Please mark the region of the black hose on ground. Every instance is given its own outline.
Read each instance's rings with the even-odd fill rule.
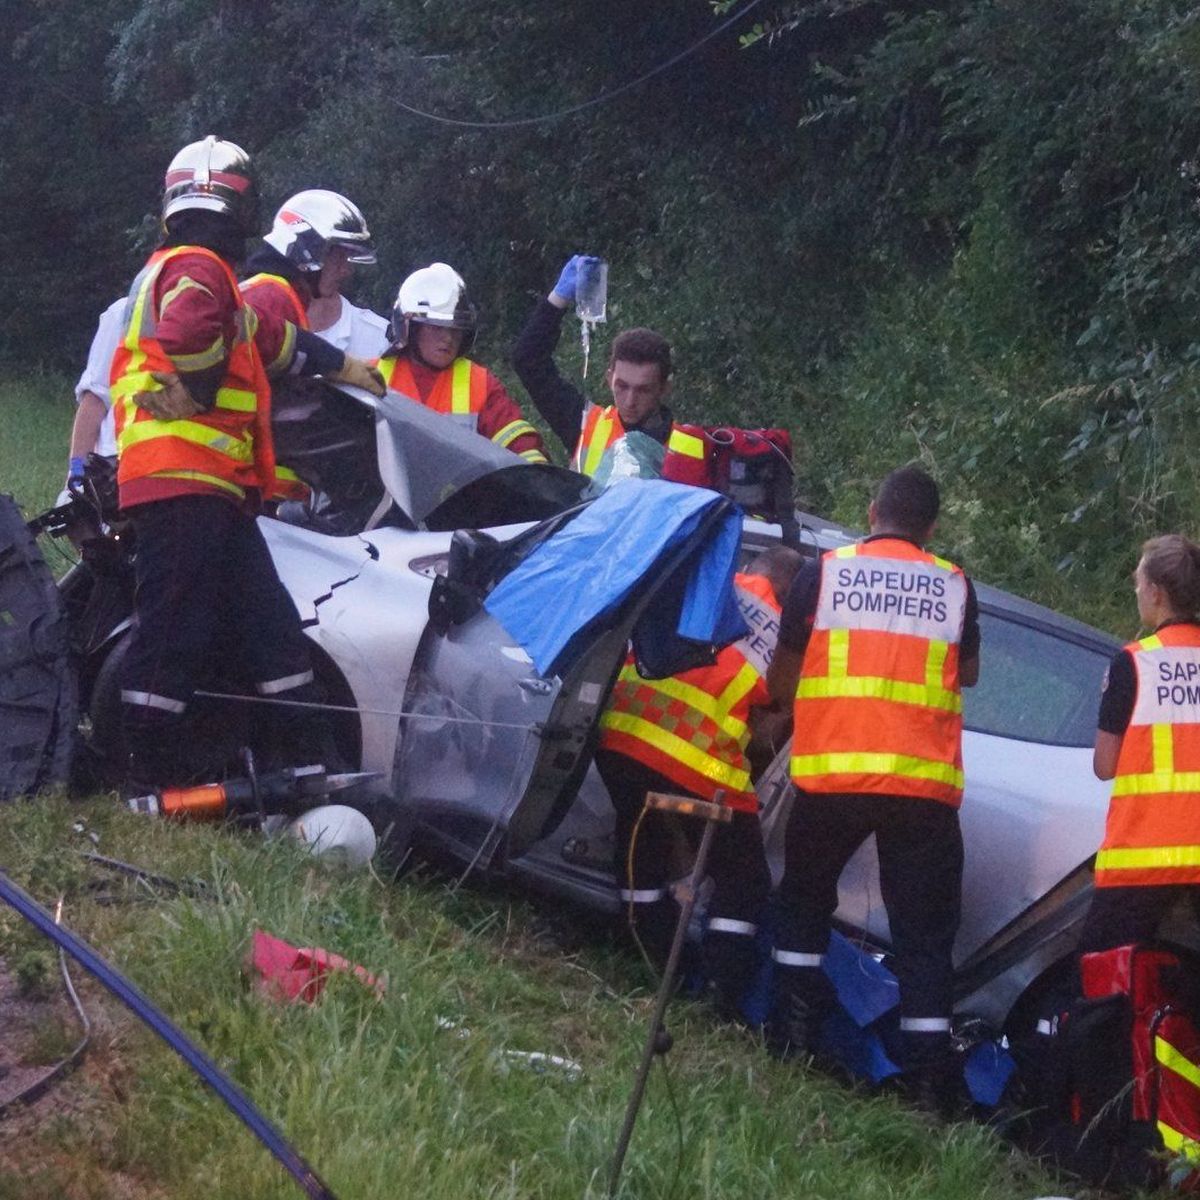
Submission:
[[[248,1096],[128,979],[70,930],[56,924],[53,916],[0,870],[0,898],[74,959],[159,1036],[196,1072],[272,1154],[312,1200],[336,1200],[335,1195],[268,1119],[258,1110]]]

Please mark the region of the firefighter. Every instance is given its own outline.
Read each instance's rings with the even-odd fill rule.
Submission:
[[[1177,533],[1147,540],[1133,577],[1139,617],[1150,636],[1126,645],[1110,662],[1102,694],[1094,752],[1094,771],[1098,778],[1114,780],[1104,838],[1095,861],[1095,891],[1079,944],[1082,954],[1150,940],[1167,911],[1185,896],[1200,919],[1200,617],[1200,546]]]
[[[261,319],[256,339],[270,380],[295,370],[298,348],[288,331],[310,330],[310,310],[316,300],[339,296],[338,288],[354,265],[371,265],[377,262],[371,236],[361,211],[343,195],[323,189],[311,189],[292,195],[279,209],[262,247],[251,255],[245,264],[247,277],[240,286],[242,294]],[[366,362],[346,350],[340,379],[382,395],[382,383]],[[276,461],[276,486],[270,498],[278,500],[305,500],[309,491],[288,464]],[[319,344],[316,362],[304,365],[324,375],[332,364],[330,352]],[[372,345],[369,357],[374,358],[387,340],[381,336]],[[313,341],[303,342],[301,352],[312,353]]]
[[[70,438],[68,472],[64,487],[56,501],[57,506],[69,503],[72,491],[83,485],[87,456],[93,453],[112,458],[117,456],[109,384],[109,376],[113,354],[122,337],[126,299],[123,295],[109,305],[100,316],[84,369],[75,387],[75,400],[77,407]]]
[[[512,364],[537,409],[571,456],[571,467],[590,476],[596,474],[606,449],[628,432],[638,431],[666,446],[673,427],[673,416],[666,402],[672,388],[672,354],[669,342],[656,332],[641,327],[624,331],[614,339],[605,378],[613,403],[601,406],[589,403],[578,388],[561,376],[553,360],[565,313],[574,303],[577,274],[585,255],[569,258],[551,292],[537,304],[512,349]]]
[[[732,823],[716,827],[710,862],[715,889],[709,907],[703,954],[715,987],[718,1010],[726,1019],[736,1019],[741,993],[752,972],[754,936],[770,887],[748,752],[755,709],[768,703],[765,676],[778,637],[780,605],[802,560],[796,551],[778,546],[757,556],[735,580],[738,602],[749,629],[745,637],[720,651],[714,663],[659,680],[641,678],[631,655],[620,673],[600,722],[601,733],[596,762],[616,810],[615,866],[621,899],[632,926],[652,957],[662,963],[669,949],[679,911],[666,886],[672,877],[673,830],[669,817],[651,809],[642,814],[647,792],[658,791],[712,800],[718,791],[733,810]]]
[[[400,286],[389,326],[389,348],[377,365],[389,390],[452,418],[455,422],[532,463],[546,463],[542,437],[523,415],[498,378],[487,369],[466,357],[475,342],[478,314],[468,298],[464,279],[448,264],[437,262],[411,273]]]
[[[183,147],[167,169],[162,208],[164,238],[133,282],[128,298],[124,336],[114,356],[110,380],[117,438],[119,496],[137,538],[135,620],[123,663],[120,695],[130,759],[129,779],[138,788],[183,782],[190,773],[183,724],[195,687],[218,654],[224,671],[243,678],[259,696],[302,701],[317,699],[312,668],[296,608],[282,585],[254,516],[257,500],[273,486],[274,462],[268,420],[269,386],[255,337],[255,318],[238,289],[233,271],[257,225],[259,200],[250,161],[240,146],[211,136]],[[311,747],[325,745],[326,727],[300,710],[300,716],[268,723],[275,734],[290,731],[292,745]],[[306,336],[267,317],[258,320],[259,333],[303,348]],[[325,346],[334,376],[346,365],[340,352]]]
[[[794,727],[790,772],[796,791],[785,835],[785,870],[779,891],[775,947],[776,994],[767,1029],[768,1046],[782,1058],[804,1058],[813,1052],[819,1023],[833,1004],[832,990],[822,970],[843,867],[866,838],[875,834],[882,896],[889,918],[900,994],[901,1064],[913,1096],[922,1105],[945,1110],[955,1095],[951,1053],[952,949],[960,918],[962,849],[958,810],[962,795],[961,690],[978,680],[980,643],[975,589],[959,567],[924,550],[940,511],[938,487],[924,471],[907,466],[886,476],[869,508],[870,537],[830,552],[802,568],[784,604],[779,643],[767,680],[772,698],[793,705]]]

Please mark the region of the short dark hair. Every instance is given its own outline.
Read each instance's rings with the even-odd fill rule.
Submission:
[[[759,552],[749,563],[745,569],[748,574],[759,575],[769,579],[777,601],[782,605],[794,579],[804,561],[803,555],[792,547],[775,546]]]
[[[626,330],[617,335],[612,344],[609,364],[610,368],[619,360],[637,364],[655,363],[659,366],[661,378],[664,382],[672,375],[672,355],[670,343],[661,335],[647,328],[638,327]]]
[[[936,520],[940,509],[940,496],[937,484],[926,472],[917,467],[909,466],[893,470],[882,481],[874,499],[877,523],[918,539],[927,533]]]

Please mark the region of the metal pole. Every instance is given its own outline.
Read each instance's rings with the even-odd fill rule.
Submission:
[[[641,1105],[651,1065],[660,1045],[660,1033],[666,1033],[661,1022],[672,994],[675,975],[688,927],[702,881],[716,823],[712,817],[706,816],[703,833],[692,871],[685,888],[681,910],[656,1000],[633,1090],[628,1102],[623,1125],[611,1166],[609,1184],[609,1197],[616,1195],[623,1164]]]

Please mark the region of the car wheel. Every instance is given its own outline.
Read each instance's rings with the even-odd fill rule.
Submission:
[[[0,802],[67,782],[74,746],[76,718],[76,680],[69,658],[67,617],[52,575],[12,496],[0,496]]]

